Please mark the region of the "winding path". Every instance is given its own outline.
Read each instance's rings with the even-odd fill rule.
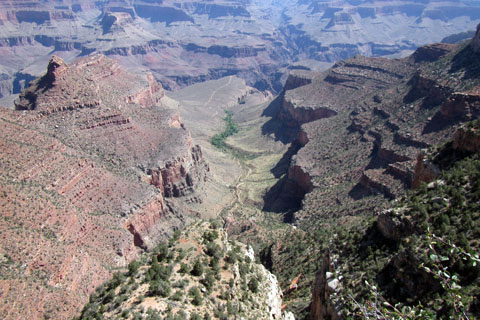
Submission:
[[[211,94],[209,98],[203,105],[203,106],[207,106],[210,103],[217,92],[225,87],[230,85],[232,80],[233,76],[229,76],[228,79],[228,83],[225,84],[215,89]]]

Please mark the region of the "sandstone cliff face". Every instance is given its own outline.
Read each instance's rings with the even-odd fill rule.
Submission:
[[[201,201],[200,190],[206,178],[208,167],[202,157],[200,148],[194,145],[178,114],[164,103],[164,90],[151,75],[139,76],[125,72],[114,60],[98,55],[67,64],[59,58],[53,56],[44,76],[34,81],[17,102],[17,111],[2,110],[2,125],[0,187],[7,195],[0,199],[3,210],[0,226],[6,244],[0,253],[10,257],[14,264],[9,270],[10,278],[6,278],[2,284],[3,298],[25,297],[25,301],[1,307],[0,314],[7,315],[31,314],[31,319],[40,319],[47,316],[57,319],[71,318],[87,300],[93,289],[111,276],[111,267],[123,267],[143,250],[152,248],[175,229],[184,225],[191,218],[183,213],[189,210],[171,202],[168,197],[178,197],[185,201]],[[23,221],[31,221],[16,233],[4,233]],[[163,179],[153,184],[152,173],[158,170]],[[16,218],[8,218],[15,212]]]

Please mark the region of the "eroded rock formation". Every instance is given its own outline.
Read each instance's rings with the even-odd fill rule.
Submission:
[[[4,48],[1,62],[0,92],[4,97],[15,93],[12,87],[17,71],[37,77],[41,66],[50,54],[54,53],[72,59],[95,52],[115,57],[127,67],[137,69],[150,69],[167,89],[176,89],[196,82],[220,78],[229,75],[240,76],[257,89],[281,92],[287,62],[312,60],[333,62],[359,54],[376,56],[407,53],[426,43],[439,40],[446,36],[473,29],[480,15],[478,7],[466,2],[460,6],[454,1],[425,1],[420,4],[410,0],[402,0],[393,6],[381,1],[361,1],[353,3],[346,1],[283,1],[274,4],[267,1],[237,1],[213,0],[208,2],[198,1],[113,1],[47,0],[43,1],[1,1],[0,6],[0,25],[5,31],[0,37],[0,45]],[[446,45],[435,45],[430,51],[430,58],[442,53]],[[457,6],[453,14],[449,9]]]
[[[340,319],[339,310],[337,310],[337,306],[333,305],[331,297],[332,293],[339,289],[338,284],[338,279],[334,278],[332,271],[334,271],[330,259],[330,255],[327,251],[323,258],[320,270],[317,272],[313,289],[312,290],[312,302],[310,308],[310,320],[336,320]]]
[[[114,61],[101,55],[96,55],[68,64],[58,57],[51,58],[45,75],[38,79],[21,95],[16,104],[18,111],[1,110],[2,117],[0,189],[4,191],[4,196],[0,199],[2,215],[0,227],[3,238],[1,254],[9,257],[12,265],[4,270],[10,275],[1,282],[3,299],[18,302],[2,306],[0,314],[15,317],[28,313],[31,319],[53,318],[58,319],[71,318],[88,299],[88,295],[98,285],[110,277],[112,268],[125,266],[143,250],[154,246],[174,229],[183,226],[189,217],[180,206],[190,201],[201,201],[200,191],[206,178],[208,167],[202,157],[200,147],[194,145],[178,114],[164,97],[163,89],[150,74],[138,76],[125,71]],[[153,184],[152,173],[157,169],[163,180]],[[183,198],[181,202],[170,203],[170,196]]]
[[[295,142],[301,147],[292,159],[285,178],[267,194],[266,201],[296,198],[296,201],[283,201],[294,205],[282,209],[286,211],[300,207],[292,219],[299,224],[308,221],[312,216],[329,212],[334,215],[351,214],[352,210],[366,210],[376,202],[363,202],[365,198],[381,196],[392,199],[403,193],[406,188],[418,186],[419,181],[434,179],[436,170],[417,156],[421,150],[435,144],[445,136],[453,136],[455,124],[475,119],[479,116],[478,94],[478,82],[468,80],[477,77],[475,73],[477,61],[469,45],[456,46],[439,44],[420,48],[410,57],[392,60],[377,58],[358,57],[340,62],[324,73],[302,72],[308,76],[300,77],[293,75],[287,83],[289,87],[283,95],[278,117],[285,125],[298,128],[303,143]],[[455,83],[446,79],[460,79]],[[266,206],[267,210],[275,206]],[[329,208],[337,208],[333,212]]]

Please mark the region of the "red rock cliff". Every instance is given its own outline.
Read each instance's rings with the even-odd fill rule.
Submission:
[[[0,283],[2,299],[19,302],[0,306],[0,315],[20,318],[27,313],[30,319],[42,319],[46,317],[57,319],[72,318],[87,301],[89,293],[98,285],[110,277],[112,269],[123,267],[143,250],[154,246],[174,229],[182,226],[190,218],[168,201],[170,196],[183,197],[176,202],[202,201],[197,191],[205,180],[208,168],[202,157],[200,148],[192,145],[191,137],[175,111],[163,105],[164,90],[151,75],[135,75],[122,70],[116,62],[100,55],[81,59],[69,65],[53,56],[44,76],[34,81],[17,102],[17,111],[1,110],[0,169],[0,211],[0,232],[3,236],[0,254],[12,260],[9,279]],[[163,181],[156,188],[152,186],[150,173],[158,170]]]

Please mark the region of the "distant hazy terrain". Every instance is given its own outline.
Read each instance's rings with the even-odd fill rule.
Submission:
[[[420,45],[437,41],[450,35],[473,30],[480,18],[480,7],[476,1],[347,1],[292,0],[288,1],[171,1],[135,1],[131,0],[113,1],[72,0],[35,2],[1,0],[0,5],[0,45],[2,57],[0,61],[0,98],[2,103],[12,106],[11,94],[17,94],[35,76],[39,76],[51,55],[59,55],[68,62],[77,57],[97,52],[116,58],[125,66],[137,71],[150,70],[166,89],[174,90],[189,84],[236,74],[246,80],[247,84],[261,90],[281,91],[287,65],[295,62],[304,68],[316,68],[311,59],[330,62],[360,54],[370,56],[407,54]]]

